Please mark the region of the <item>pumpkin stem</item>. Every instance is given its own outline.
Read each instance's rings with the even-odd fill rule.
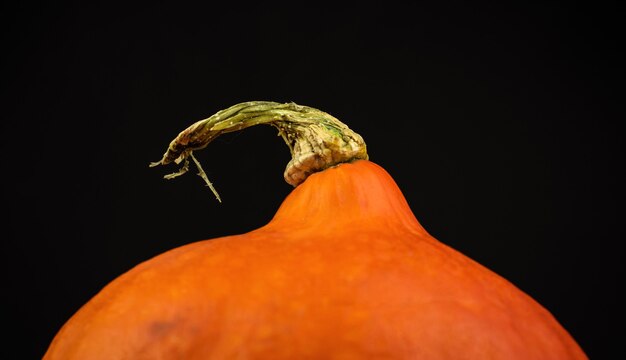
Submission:
[[[252,101],[238,104],[221,111],[206,119],[196,122],[180,133],[171,143],[160,161],[153,163],[149,166],[165,165],[172,162],[178,164],[183,162],[183,166],[178,172],[164,176],[168,179],[187,173],[189,162],[187,158],[191,157],[198,168],[200,174],[219,200],[219,196],[198,162],[193,155],[193,151],[202,149],[221,134],[241,130],[254,125],[265,124],[274,126],[289,147],[292,157],[287,166],[284,175],[285,181],[295,187],[304,181],[309,175],[335,165],[359,159],[368,159],[366,148],[363,138],[333,116],[317,109],[292,103],[281,103],[262,101]]]

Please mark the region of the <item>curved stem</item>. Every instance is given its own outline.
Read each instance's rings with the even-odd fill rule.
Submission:
[[[165,176],[169,179],[184,174],[188,169],[188,157],[192,157],[198,168],[199,174],[220,200],[219,196],[193,156],[193,151],[202,149],[221,134],[241,130],[254,125],[267,124],[275,126],[291,151],[292,159],[288,164],[284,174],[285,179],[289,184],[296,186],[303,182],[309,175],[335,165],[359,159],[368,159],[366,148],[363,138],[333,116],[316,109],[291,103],[281,103],[262,101],[252,101],[238,104],[221,111],[206,119],[196,122],[180,133],[171,143],[160,161],[150,164],[153,166],[185,162],[179,172]]]

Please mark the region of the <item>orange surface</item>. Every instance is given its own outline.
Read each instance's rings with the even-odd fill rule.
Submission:
[[[250,233],[197,242],[172,250],[139,265],[113,281],[75,314],[57,334],[44,359],[190,359],[587,359],[576,343],[547,310],[503,278],[433,238],[419,225],[394,181],[381,167],[369,161],[344,164],[312,175],[289,195],[269,224]]]

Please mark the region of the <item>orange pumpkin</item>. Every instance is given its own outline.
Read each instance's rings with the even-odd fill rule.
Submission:
[[[396,183],[384,169],[368,160],[362,138],[328,114],[307,107],[267,102],[250,102],[237,105],[189,127],[173,141],[160,164],[185,161],[181,174],[188,168],[187,159],[221,133],[265,122],[277,127],[292,151],[293,158],[284,176],[295,186],[270,223],[250,233],[197,242],[175,249],[142,263],[113,281],[69,319],[52,342],[43,359],[371,359],[583,359],[587,358],[575,341],[547,310],[505,279],[430,236],[416,220]]]

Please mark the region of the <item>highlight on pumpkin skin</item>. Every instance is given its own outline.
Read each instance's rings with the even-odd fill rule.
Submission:
[[[193,152],[204,148],[221,134],[242,130],[248,127],[261,124],[271,125],[278,129],[280,135],[288,146],[292,157],[286,168],[284,175],[285,181],[295,187],[304,181],[311,174],[341,163],[362,159],[368,159],[365,143],[360,135],[350,129],[336,118],[327,113],[311,107],[298,105],[292,102],[283,104],[265,101],[251,101],[238,104],[221,111],[206,119],[198,121],[181,132],[171,143],[160,161],[151,163],[151,167],[168,164],[173,162],[177,164],[183,163],[179,171],[165,176],[168,180],[184,174],[189,170],[189,158],[193,159],[199,174],[221,203],[221,198],[203,170],[198,160],[193,156]]]

